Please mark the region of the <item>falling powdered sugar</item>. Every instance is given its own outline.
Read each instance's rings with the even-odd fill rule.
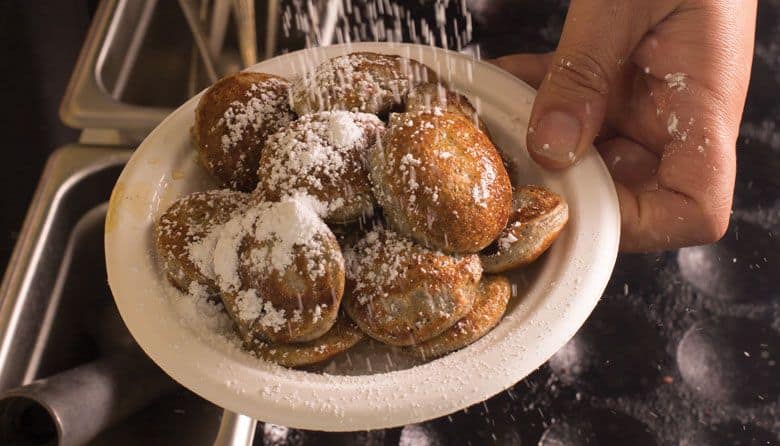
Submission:
[[[669,116],[667,122],[667,130],[669,134],[670,135],[674,136],[678,131],[679,120],[676,114],[677,113],[672,112]]]
[[[414,204],[417,198],[416,193],[420,185],[417,180],[416,168],[420,167],[422,163],[420,159],[415,158],[411,153],[407,153],[400,159],[399,168],[402,180],[404,181],[406,191],[409,195],[409,200],[410,206]]]
[[[355,53],[337,57],[328,60],[298,79],[293,85],[291,91],[294,103],[302,104],[307,102],[306,97],[315,109],[305,111],[327,110],[374,111],[388,100],[399,104],[408,91],[411,85],[410,77],[414,75],[414,69],[421,70],[418,66],[410,66],[394,56],[374,55]]]

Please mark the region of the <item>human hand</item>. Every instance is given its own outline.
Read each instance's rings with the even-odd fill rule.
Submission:
[[[539,89],[530,118],[527,145],[532,158],[546,168],[563,169],[574,163],[594,142],[615,180],[622,217],[621,251],[651,251],[714,242],[726,232],[730,214],[736,169],[735,146],[750,75],[757,4],[757,0],[572,0],[556,53],[511,55],[491,61]]]

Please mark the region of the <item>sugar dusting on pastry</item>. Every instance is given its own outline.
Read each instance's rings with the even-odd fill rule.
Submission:
[[[405,275],[410,261],[419,260],[420,256],[416,249],[424,250],[424,248],[419,248],[411,241],[402,237],[391,231],[379,229],[367,233],[354,249],[347,252],[345,256],[347,264],[347,277],[355,282],[355,291],[361,293],[359,299],[360,303],[364,304],[373,297],[371,293],[385,293],[389,286]],[[363,294],[366,290],[371,292]]]
[[[357,207],[363,210],[370,208],[373,201],[364,162],[364,153],[384,131],[384,125],[375,115],[342,111],[316,113],[301,117],[290,126],[269,138],[260,162],[260,189],[275,198],[299,194],[308,195],[320,201],[324,207],[322,216],[326,218],[348,206]]]
[[[241,280],[239,273],[239,250],[245,236],[252,236],[258,240],[272,240],[270,247],[264,252],[253,252],[250,259],[262,263],[256,266],[261,270],[282,272],[294,262],[295,248],[300,246],[310,265],[309,274],[314,277],[324,274],[324,268],[316,261],[322,252],[322,244],[320,236],[329,232],[328,228],[310,207],[295,198],[278,203],[263,203],[228,222],[222,230],[214,252],[214,269],[219,282],[229,290],[241,288]]]
[[[308,341],[324,334],[334,323],[343,293],[344,273],[344,261],[333,234],[302,195],[277,202],[262,202],[225,224],[216,245],[214,256],[214,268],[218,284],[227,309],[237,321],[238,327],[245,339],[249,340],[257,336],[276,342]]]
[[[397,56],[369,53],[352,53],[327,60],[296,80],[291,87],[292,108],[301,115],[324,110],[341,110],[376,113],[384,113],[390,110],[394,104],[401,104],[411,87],[433,75],[426,67],[415,61]]]
[[[243,211],[248,201],[248,195],[238,192],[225,189],[193,193],[177,200],[160,218],[156,226],[156,242],[161,258],[163,268],[181,290],[186,291],[193,281],[212,288],[210,292],[214,294],[213,252],[221,225],[235,215]]]
[[[281,128],[289,124],[291,118],[289,114],[282,111],[289,98],[285,95],[276,93],[278,89],[287,87],[288,83],[278,78],[270,78],[259,84],[253,83],[247,93],[248,100],[234,100],[223,114],[222,118],[216,125],[224,124],[225,130],[221,138],[221,147],[223,151],[228,151],[242,141],[250,128],[256,131],[271,121],[276,128]]]
[[[314,259],[321,248],[315,236],[327,229],[311,209],[296,200],[272,204],[264,203],[227,223],[222,230],[214,252],[214,269],[221,287],[228,290],[235,290],[238,315],[243,321],[253,321],[263,327],[271,328],[276,332],[286,325],[285,311],[276,309],[271,302],[267,301],[253,289],[241,289],[241,278],[239,274],[239,250],[244,237],[251,235],[260,240],[273,240],[270,249],[264,253],[255,253],[250,257],[257,262],[262,262],[259,266],[260,270],[270,270],[283,271],[293,263],[293,247],[303,246],[308,259]],[[322,274],[323,269],[312,262],[311,274]]]

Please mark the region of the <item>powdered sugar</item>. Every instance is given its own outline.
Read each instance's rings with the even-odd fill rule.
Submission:
[[[323,306],[321,305],[316,305],[313,311],[312,317],[312,321],[315,323],[319,322],[322,318],[322,312]]]
[[[276,309],[270,301],[263,302],[262,315],[263,316],[255,320],[255,325],[264,328],[271,329],[275,333],[276,333],[286,326],[285,311],[284,309]]]
[[[687,74],[680,72],[675,73],[670,73],[665,75],[664,79],[667,83],[668,88],[677,90],[678,91],[684,91],[687,87],[686,80]]]
[[[495,168],[489,160],[483,158],[480,163],[482,170],[480,177],[479,183],[473,186],[472,191],[472,198],[477,205],[486,209],[488,203],[487,201],[491,195],[491,189],[496,179],[497,174]]]
[[[197,239],[188,244],[187,250],[193,263],[204,276],[210,279],[214,279],[215,275],[213,266],[214,252],[218,240],[221,227],[213,228],[203,237]]]
[[[355,53],[328,60],[294,82],[292,89],[292,96],[295,109],[300,115],[320,110],[346,110],[378,113],[393,103],[400,103],[412,84],[411,79],[425,77],[424,70],[419,65],[394,56],[389,56],[366,53]]]
[[[219,286],[222,291],[233,295],[233,310],[237,319],[247,326],[259,327],[277,333],[287,325],[287,317],[301,320],[301,312],[287,315],[284,309],[275,307],[272,301],[242,280],[244,268],[254,274],[270,274],[274,272],[281,274],[295,266],[296,259],[303,255],[306,262],[305,273],[311,278],[320,277],[326,273],[323,239],[331,234],[329,228],[305,202],[290,199],[277,203],[262,203],[229,221],[220,232],[214,255],[214,269]],[[241,251],[251,242],[254,247],[247,257],[241,257]],[[321,316],[323,309],[318,307],[313,311],[316,318]]]
[[[263,302],[254,289],[250,289],[236,292],[235,304],[237,315],[242,321],[251,322],[261,316],[263,311]]]
[[[390,230],[379,228],[369,232],[351,249],[345,252],[345,256],[347,267],[347,276],[354,284],[354,290],[359,303],[364,304],[374,297],[383,296],[399,281],[405,280],[410,268],[415,268],[416,271],[424,271],[429,268],[433,271],[437,268],[443,268],[442,264],[454,265],[458,262],[465,262],[464,266],[468,272],[478,279],[482,272],[481,266],[476,256],[457,257],[448,255],[422,247]],[[440,262],[434,262],[432,258],[438,258]]]
[[[181,289],[187,291],[191,281],[196,281],[210,288],[213,295],[216,291],[214,282],[213,253],[220,227],[235,214],[242,211],[246,206],[248,195],[230,190],[213,190],[206,192],[196,192],[181,198],[171,205],[160,218],[156,226],[158,247],[163,267],[171,280]]]
[[[301,117],[289,127],[270,137],[260,163],[260,187],[266,192],[279,197],[308,194],[320,201],[325,209],[318,209],[323,217],[327,217],[354,200],[372,202],[364,162],[364,153],[385,128],[383,124],[375,115],[338,111],[317,113]]]
[[[264,210],[266,205],[262,205],[248,210],[244,215],[240,215],[233,218],[224,225],[220,231],[214,252],[213,265],[215,276],[220,287],[224,291],[237,291],[240,286],[240,279],[238,271],[239,267],[239,249],[244,238],[252,229],[253,224],[258,214]]]
[[[673,136],[677,134],[678,130],[679,120],[676,114],[677,113],[671,112],[668,118],[667,123],[667,130],[669,134]]]
[[[416,201],[416,192],[419,187],[416,170],[422,164],[421,160],[414,157],[411,153],[406,153],[400,160],[398,169],[404,182],[405,189],[408,194],[409,203],[411,207]]]
[[[269,78],[260,84],[252,84],[250,90],[254,95],[247,91],[249,98],[246,102],[239,100],[233,101],[223,114],[220,123],[224,123],[225,131],[221,138],[221,147],[225,152],[234,147],[242,141],[250,128],[257,131],[271,123],[276,127],[283,127],[290,123],[290,114],[278,112],[285,109],[285,105],[288,100],[287,96],[277,94],[274,90],[287,87],[287,82],[277,78]]]
[[[337,147],[351,147],[364,137],[364,129],[358,126],[350,114],[342,112],[334,112],[329,114],[328,127],[328,134],[330,142]]]
[[[500,251],[507,251],[512,245],[514,243],[518,241],[517,237],[511,231],[507,230],[508,231],[504,231],[503,235],[499,238],[497,243]]]
[[[321,253],[321,242],[318,241],[320,237],[330,232],[328,228],[311,208],[296,200],[289,200],[269,205],[265,211],[260,213],[256,221],[254,236],[257,240],[273,240],[265,258],[268,262],[268,267],[277,271],[282,272],[292,264],[296,253],[293,248],[303,247],[308,260]],[[312,264],[310,272],[316,276],[325,273],[318,265]]]
[[[191,282],[187,296],[183,295],[173,290],[169,293],[174,296],[174,303],[182,319],[182,323],[190,327],[202,327],[202,332],[207,333],[213,333],[220,337],[231,339],[235,339],[235,335],[233,329],[233,323],[225,312],[223,304],[210,299],[209,290],[204,286],[196,282]]]
[[[246,214],[234,218],[225,225],[220,233],[214,255],[214,268],[220,287],[228,291],[240,289],[242,285],[239,273],[239,251],[245,237],[251,237],[264,245],[251,252],[250,257],[260,271],[274,271],[282,272],[293,264],[296,255],[301,251],[309,261],[309,274],[315,277],[324,274],[324,269],[315,260],[322,253],[321,236],[329,233],[329,229],[313,210],[303,202],[295,199],[290,199],[277,203],[264,203],[249,210]]]
[[[381,293],[391,285],[406,273],[408,267],[407,262],[415,257],[415,249],[425,250],[422,248],[418,248],[413,242],[398,235],[392,231],[378,229],[370,232],[352,249],[345,253],[347,277],[355,282],[355,292],[374,290]],[[370,294],[361,293],[359,299],[360,304],[365,304],[368,300]]]

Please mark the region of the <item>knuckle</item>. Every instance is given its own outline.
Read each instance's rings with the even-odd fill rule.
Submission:
[[[605,65],[599,58],[582,51],[555,54],[550,72],[549,83],[563,94],[571,94],[578,98],[604,96],[608,94],[610,80],[609,71]]]

